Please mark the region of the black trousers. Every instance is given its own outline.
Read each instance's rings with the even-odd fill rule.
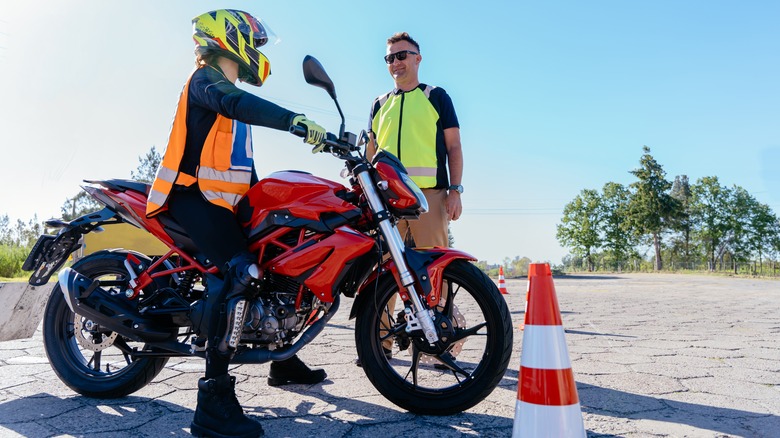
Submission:
[[[202,195],[196,186],[190,188],[175,188],[170,195],[168,202],[169,213],[184,229],[189,235],[195,244],[220,270],[225,275],[228,271],[228,263],[234,256],[248,251],[248,243],[234,214],[227,209],[208,202]],[[214,348],[208,348],[206,356],[205,378],[210,379],[227,373],[230,360],[230,356],[221,354]],[[212,309],[212,318],[207,336],[210,341],[225,334],[219,332],[220,327],[224,327],[225,321],[219,321],[219,309]],[[217,300],[223,302],[225,291],[211,291],[223,295]],[[226,285],[232,280],[226,278]]]
[[[227,270],[227,264],[235,255],[248,251],[248,243],[236,218],[232,211],[208,202],[202,195],[197,187],[193,186],[189,188],[175,188],[170,195],[168,202],[169,213],[185,230],[190,236],[195,244],[224,274]]]

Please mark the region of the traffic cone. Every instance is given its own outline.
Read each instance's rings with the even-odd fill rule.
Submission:
[[[515,417],[513,428],[513,437],[586,437],[576,386],[565,340],[560,312],[549,265],[545,264],[530,264],[529,269],[529,295],[525,320]]]
[[[507,288],[506,287],[504,275],[503,268],[501,265],[499,268],[498,287],[501,294],[508,294]]]
[[[528,310],[528,301],[530,293],[530,283],[531,285],[530,279],[527,283],[527,288],[525,296],[524,307],[525,305],[524,314],[524,318],[526,314],[527,316]],[[524,325],[526,324],[522,320],[518,326],[519,331],[520,330],[524,330]]]

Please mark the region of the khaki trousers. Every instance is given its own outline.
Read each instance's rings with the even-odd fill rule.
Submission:
[[[415,248],[438,247],[449,247],[448,227],[449,223],[446,210],[447,189],[422,189],[428,203],[429,211],[423,214],[416,220],[400,220],[397,225],[402,238],[409,246]],[[395,309],[397,294],[393,296],[387,303],[388,311],[383,314],[381,321],[383,327],[389,327],[388,312],[396,317],[399,310]],[[388,350],[392,350],[393,337],[383,340],[383,347]],[[444,301],[446,291],[443,284],[441,305]]]

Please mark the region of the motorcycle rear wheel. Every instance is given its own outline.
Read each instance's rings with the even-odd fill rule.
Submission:
[[[76,392],[86,396],[98,398],[118,398],[133,393],[151,382],[160,373],[169,358],[132,358],[127,352],[134,347],[143,350],[143,343],[136,342],[103,328],[88,319],[73,313],[66,303],[61,287],[58,283],[53,289],[45,310],[42,330],[45,350],[51,366],[62,382]],[[129,279],[123,263],[126,257],[126,253],[114,252],[98,252],[87,257],[74,264],[73,269],[93,280],[111,281],[111,287],[123,292]]]
[[[511,317],[505,301],[493,282],[475,266],[464,260],[455,260],[445,270],[443,276],[447,287],[443,294],[443,299],[435,313],[435,322],[441,338],[450,338],[439,351],[432,351],[420,332],[405,334],[406,322],[403,317],[403,303],[399,299],[392,310],[387,305],[398,292],[398,288],[392,276],[388,275],[381,279],[376,291],[357,317],[355,331],[357,352],[366,375],[379,392],[396,405],[416,414],[433,415],[451,415],[471,408],[489,395],[503,378],[510,359],[513,339]],[[394,338],[392,357],[388,358],[382,346],[385,338]],[[445,365],[442,355],[451,358],[450,366]]]

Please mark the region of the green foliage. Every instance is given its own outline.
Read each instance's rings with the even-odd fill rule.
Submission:
[[[575,254],[583,257],[588,264],[588,270],[592,269],[591,251],[599,247],[603,243],[600,234],[603,218],[603,210],[601,196],[594,190],[585,189],[571,202],[564,207],[563,216],[561,222],[557,227],[556,237],[563,246],[570,247]]]
[[[19,220],[12,226],[7,214],[0,218],[0,277],[4,277],[9,278],[22,276],[25,272],[20,269],[30,250],[39,236],[44,232],[43,224],[38,222],[37,216],[27,222]]]
[[[139,164],[137,169],[135,172],[131,171],[131,179],[147,183],[151,183],[155,180],[157,170],[162,160],[161,154],[156,149],[154,145],[144,156],[139,157]]]
[[[644,145],[643,149],[644,153],[640,160],[640,168],[630,171],[639,180],[631,184],[632,194],[629,201],[627,211],[629,224],[637,236],[651,236],[655,252],[655,269],[659,271],[662,267],[661,243],[662,233],[668,229],[680,213],[681,207],[678,201],[668,193],[673,185],[665,179],[665,173],[662,167],[650,154],[650,148]]]
[[[691,204],[691,211],[694,234],[699,240],[708,258],[710,270],[714,270],[716,261],[722,255],[725,248],[722,243],[728,227],[728,218],[724,207],[727,203],[730,195],[728,189],[720,185],[717,177],[705,177],[699,179],[692,188],[693,200]]]
[[[27,222],[18,219],[14,225],[11,225],[8,215],[0,216],[0,245],[12,247],[30,247],[36,242],[38,237],[44,232],[43,224],[38,222],[37,215],[32,219]]]
[[[0,247],[0,277],[11,278],[22,276],[25,274],[21,268],[29,252],[29,248],[2,244]]]
[[[84,215],[101,209],[101,205],[85,191],[82,191],[73,197],[66,200],[66,201],[61,208],[62,215],[62,219],[66,221],[70,221]]]
[[[767,205],[760,203],[744,189],[736,185],[730,188],[721,185],[716,176],[702,177],[691,186],[686,175],[677,176],[672,184],[666,181],[663,169],[650,154],[650,148],[644,147],[639,169],[631,171],[638,179],[627,188],[614,182],[605,183],[601,193],[591,190],[583,190],[573,201],[566,205],[557,232],[558,241],[573,252],[562,259],[563,267],[572,270],[621,270],[643,271],[658,270],[663,267],[662,260],[667,260],[671,270],[686,269],[730,270],[736,274],[744,273],[763,274],[766,269],[771,276],[780,273],[780,220]],[[651,258],[645,255],[648,245],[653,249]]]
[[[631,194],[629,190],[619,183],[609,182],[603,186],[601,197],[602,221],[602,244],[607,262],[616,270],[620,270],[622,266],[634,253],[634,248],[638,243],[631,231],[627,215],[629,202]]]
[[[505,257],[503,263],[505,277],[509,278],[526,277],[528,274],[528,269],[529,265],[532,261],[527,257],[516,256],[512,259]]]

